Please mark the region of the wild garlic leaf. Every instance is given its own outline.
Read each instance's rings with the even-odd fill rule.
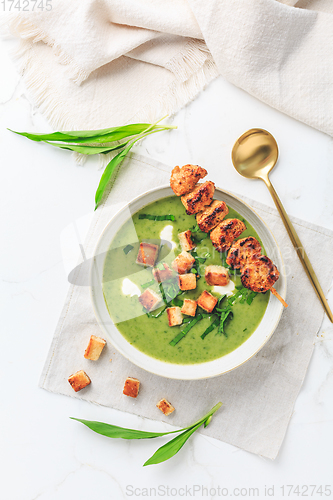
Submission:
[[[19,132],[9,129],[6,129],[18,135],[24,136],[25,137],[36,142],[41,142],[45,140],[56,141],[62,141],[71,140],[72,136],[64,132],[55,132],[47,134],[39,133],[40,134],[35,134],[24,132]]]
[[[9,129],[14,133],[25,137],[31,140],[39,142],[44,142],[55,147],[68,150],[87,155],[102,154],[106,154],[114,150],[123,149],[109,163],[105,169],[95,195],[95,210],[103,197],[103,194],[116,168],[122,161],[126,155],[137,141],[151,134],[165,130],[176,129],[177,126],[159,124],[165,117],[164,117],[152,124],[146,123],[129,124],[125,126],[94,130],[67,131],[55,132],[46,134],[40,133],[35,134],[24,132],[19,132]],[[110,144],[125,138],[129,139],[119,144]]]
[[[164,445],[155,452],[144,464],[144,466],[156,464],[163,462],[173,457],[184,445],[189,438],[202,424],[206,427],[210,422],[213,415],[223,404],[219,402],[203,417],[199,420],[186,429],[184,429],[182,433]]]
[[[152,130],[147,129],[147,130],[144,134],[140,135],[127,145],[125,149],[124,149],[113,158],[105,168],[95,195],[95,210],[96,210],[103,196],[105,190],[116,168],[123,160],[135,143],[140,140],[150,135],[160,131],[162,129]],[[153,124],[150,128],[154,128]]]
[[[107,128],[106,129],[88,130],[74,131],[70,131],[62,132],[77,138],[91,137],[109,135],[113,134],[113,136],[117,138],[113,140],[118,140],[122,138],[141,133],[152,125],[148,123],[139,123],[137,124],[131,124],[123,126]]]
[[[144,465],[148,465],[160,463],[175,455],[182,447],[189,438],[203,423],[205,427],[210,423],[213,414],[223,405],[219,402],[205,415],[200,419],[188,427],[172,431],[159,433],[155,432],[140,431],[133,429],[129,429],[100,422],[84,420],[71,417],[70,418],[83,424],[95,432],[110,438],[135,439],[155,438],[158,437],[176,433],[182,433],[175,439],[173,439],[157,450],[151,458],[146,461]]]
[[[53,146],[58,148],[70,150],[75,152],[87,155],[104,154],[109,153],[109,152],[123,148],[125,144],[118,144],[111,146],[92,146],[94,145],[87,146],[81,145],[83,146],[73,144],[63,143],[59,143],[48,141],[43,141],[46,143]]]
[[[151,124],[145,123],[139,124],[132,124],[125,126],[102,129],[92,130],[68,131],[60,131],[47,134],[41,133],[36,134],[24,132],[19,132],[9,129],[12,132],[34,141],[63,141],[87,138],[99,138],[103,136],[108,136],[108,142],[111,142],[119,140],[123,138],[138,134],[143,132],[149,128]]]
[[[113,425],[95,421],[91,421],[70,417],[71,419],[82,423],[95,432],[110,438],[135,439],[153,438],[180,432],[187,429],[183,429],[172,431],[159,433],[155,432],[140,431],[138,430],[125,428]]]
[[[157,450],[143,465],[144,466],[162,463],[163,462],[171,458],[183,447],[186,442],[190,437],[202,424],[202,422],[190,429],[185,431],[168,442]]]
[[[133,146],[135,142],[132,142],[123,150],[114,157],[106,166],[99,183],[95,196],[95,211],[98,206],[103,196],[105,190],[116,168],[123,160]]]

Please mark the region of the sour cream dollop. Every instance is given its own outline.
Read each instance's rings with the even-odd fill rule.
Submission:
[[[160,239],[163,240],[170,242],[172,246],[172,249],[176,248],[177,244],[173,241],[173,226],[171,225],[166,225],[162,230],[160,233]]]
[[[129,279],[125,277],[122,283],[122,293],[125,295],[133,296],[135,295],[140,296],[141,294],[141,292],[138,286]]]
[[[230,296],[234,294],[235,285],[233,281],[231,279],[228,284],[224,286],[214,286],[212,290],[213,293],[217,293],[217,294]]]

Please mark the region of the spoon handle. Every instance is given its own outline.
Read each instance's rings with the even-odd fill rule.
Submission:
[[[333,324],[333,314],[328,304],[315,272],[297,233],[288,216],[275,190],[268,177],[266,176],[262,178],[268,188],[277,208],[294,247],[306,273],[322,304],[324,309],[330,320]]]

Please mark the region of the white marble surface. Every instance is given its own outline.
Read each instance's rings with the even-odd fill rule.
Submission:
[[[36,387],[68,287],[60,247],[60,234],[68,224],[92,211],[95,188],[101,175],[96,161],[90,161],[83,167],[77,166],[69,153],[27,141],[6,131],[6,127],[39,132],[50,128],[33,105],[7,54],[7,46],[3,43],[0,47],[2,78],[0,85],[1,157],[1,327],[0,373],[2,401],[0,407],[1,439],[0,472],[1,500],[104,500],[142,497],[146,492],[143,488],[161,488],[149,498],[181,498],[187,492],[177,488],[197,486],[205,490],[187,490],[196,498],[217,498],[217,492],[247,498],[267,498],[265,487],[275,487],[274,498],[283,498],[282,485],[328,485],[333,483],[332,465],[333,411],[333,328],[326,319],[316,342],[314,355],[282,448],[277,460],[271,462],[210,438],[196,435],[176,457],[162,465],[142,468],[142,464],[159,445],[156,441],[129,442],[104,438],[69,420],[69,416],[111,422],[128,427],[162,430],[166,425],[43,391]],[[231,167],[230,152],[234,140],[246,129],[257,126],[270,130],[278,140],[281,157],[272,179],[289,213],[333,230],[333,144],[332,139],[268,107],[220,78],[214,82],[193,102],[173,118],[179,130],[151,137],[136,148],[136,152],[151,156],[171,165],[193,162],[205,166],[218,185],[272,205],[268,192],[263,184],[242,179]],[[331,497],[316,492],[311,498]],[[301,491],[311,497],[311,488]],[[298,498],[296,489],[288,498]],[[332,256],[328,256],[327,265],[332,265]],[[283,496],[289,496],[287,486]],[[329,300],[333,307],[333,293]]]

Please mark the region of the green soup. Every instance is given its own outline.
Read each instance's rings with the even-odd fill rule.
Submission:
[[[256,329],[265,312],[270,294],[257,294],[250,305],[236,300],[232,306],[233,318],[225,322],[225,334],[217,334],[217,328],[201,340],[201,335],[211,323],[212,318],[206,317],[197,323],[177,345],[171,346],[170,341],[183,329],[184,325],[169,327],[166,311],[157,318],[148,317],[138,300],[138,295],[131,295],[133,286],[137,293],[142,293],[145,288],[141,286],[153,281],[152,268],[144,268],[136,263],[139,245],[138,241],[155,241],[160,244],[160,234],[164,229],[165,239],[171,239],[178,245],[172,252],[166,244],[161,246],[159,261],[166,262],[171,266],[171,262],[180,251],[177,234],[190,229],[196,225],[195,215],[187,215],[179,197],[171,196],[148,205],[134,215],[120,229],[112,242],[106,255],[103,274],[103,289],[105,301],[110,315],[119,330],[129,343],[148,355],[166,362],[182,364],[192,364],[210,361],[220,357],[232,351],[242,344]],[[213,264],[221,265],[221,255],[214,249],[209,236],[199,243],[196,249],[198,256],[210,255],[201,267],[202,275],[198,280],[196,289],[183,293],[179,298],[182,302],[183,298],[198,299],[204,288],[218,297],[221,297],[204,280],[204,266]],[[247,228],[240,237],[253,236],[260,240],[253,227],[229,206],[228,218],[238,218],[244,221]],[[175,215],[176,221],[153,221],[139,218],[139,214],[161,215],[170,214]],[[231,279],[236,286],[240,286],[240,277],[232,274]],[[155,282],[149,285],[150,289],[159,292],[159,285]],[[222,305],[228,299],[224,298]],[[158,313],[161,308],[153,312]],[[236,287],[232,293],[237,292]]]

